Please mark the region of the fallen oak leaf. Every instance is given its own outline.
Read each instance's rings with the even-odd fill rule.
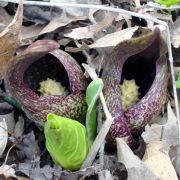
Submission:
[[[3,71],[4,71],[7,64],[12,58],[13,57],[16,50],[19,46],[20,42],[20,31],[22,22],[23,12],[23,0],[21,0],[18,7],[17,11],[14,18],[10,24],[0,33],[0,70],[0,74],[1,78],[3,75]]]
[[[119,43],[125,40],[127,40],[131,38],[136,30],[138,29],[138,26],[134,26],[136,27],[127,28],[123,30],[119,31],[109,34],[108,34],[105,36],[95,41],[93,44],[89,45],[90,48],[95,48],[106,47],[110,47],[115,46]]]
[[[142,136],[146,143],[151,144],[151,143],[160,141],[163,142],[163,148],[168,151],[172,161],[176,169],[177,174],[179,175],[180,173],[179,166],[180,168],[179,161],[180,163],[179,158],[180,158],[179,153],[180,150],[179,145],[179,131],[177,123],[177,119],[170,105],[170,103],[168,103],[167,112],[167,120],[165,124],[159,124],[155,123],[150,126],[148,124],[145,128],[145,132],[142,135]],[[175,154],[174,152],[175,150]]]
[[[29,44],[30,41],[32,41],[40,35],[47,33],[49,33],[56,30],[57,29],[61,27],[63,27],[71,23],[72,22],[81,20],[85,20],[87,18],[84,16],[66,17],[67,18],[56,16],[58,17],[54,17],[47,25],[43,24],[37,24],[30,26],[24,27],[26,26],[22,26],[22,31],[21,35],[22,41],[21,45],[25,45]]]
[[[138,180],[140,179],[153,180],[157,179],[156,176],[152,170],[141,160],[136,156],[126,143],[124,139],[122,138],[116,138],[117,146],[117,151],[118,161],[122,162],[125,166],[128,172],[128,179],[131,180]]]
[[[57,17],[59,16],[55,17],[40,31],[39,35],[41,35],[45,33],[51,32],[57,29],[57,28],[65,26],[72,22],[81,20],[85,20],[87,18],[84,16],[79,16],[69,17],[70,16],[63,17],[65,16]]]
[[[169,150],[170,147],[178,145],[178,137],[179,135],[178,130],[177,119],[170,105],[170,103],[168,103],[167,110],[167,120],[165,124],[161,125],[156,123],[151,125],[152,126],[147,125],[145,128],[145,132],[142,135],[142,136],[146,143],[150,143],[154,141],[163,141],[164,145],[164,148]]]
[[[168,157],[168,152],[163,149],[163,142],[161,141],[155,141],[148,144],[147,147],[143,160],[145,163],[156,175],[158,179],[167,180],[171,179],[176,180],[178,180],[178,178],[176,174],[175,170],[172,164],[169,155]]]

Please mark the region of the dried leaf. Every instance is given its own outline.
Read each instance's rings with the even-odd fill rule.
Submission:
[[[142,135],[142,136],[146,143],[150,143],[154,141],[163,141],[164,143],[164,147],[165,149],[169,149],[172,146],[178,145],[178,139],[179,135],[178,131],[177,119],[170,105],[171,104],[168,104],[167,111],[167,120],[165,124],[164,125],[158,124],[152,124],[151,126],[147,125],[145,128],[145,132]]]
[[[109,34],[108,34],[101,38],[97,39],[94,43],[90,45],[82,44],[82,46],[78,48],[66,47],[66,51],[72,52],[76,52],[86,50],[93,48],[111,47],[115,46],[121,42],[125,40],[127,40],[131,38],[136,30],[138,29],[137,25],[136,27],[127,28],[123,30],[119,31]]]
[[[168,157],[168,152],[164,150],[162,150],[163,148],[163,142],[157,141],[156,142],[152,142],[147,145],[146,153],[145,153],[144,157],[144,161],[147,166],[155,173],[158,179],[167,180],[173,179],[174,180],[178,180],[178,178],[176,174],[175,170],[172,164],[169,155]]]
[[[4,8],[0,7],[0,21],[1,27],[3,24],[5,29],[5,25],[6,26],[11,22],[13,18],[8,14]]]
[[[20,32],[22,21],[23,7],[22,0],[21,0],[19,5],[15,16],[13,20],[0,34],[0,42],[1,40],[0,49],[0,73],[2,77],[3,73],[3,72],[8,62],[9,61],[11,60],[16,50],[19,46],[20,42]]]
[[[22,136],[22,135],[24,131],[24,119],[21,115],[18,119],[18,120],[15,126],[14,133],[16,137],[18,137]]]
[[[176,21],[174,23],[171,30],[172,42],[172,43],[175,48],[179,48],[180,46],[180,35],[179,37],[180,33],[180,17],[178,17]]]
[[[30,38],[35,38],[40,35],[56,30],[57,28],[65,26],[70,23],[75,21],[84,20],[88,17],[84,16],[70,16],[65,13],[60,13],[58,10],[53,16],[49,23],[47,25],[45,24],[37,24],[30,26],[22,26],[21,29],[21,39],[23,40],[23,44],[27,44]],[[5,28],[4,27],[4,26],[9,24],[12,20],[12,17],[2,8],[0,8],[0,22],[3,24],[0,24],[0,30]]]
[[[25,163],[20,163],[18,169],[25,174],[32,179],[39,180],[43,180],[41,179],[46,180],[55,179],[57,178],[58,180],[61,176],[61,169],[57,166],[52,167],[48,165],[47,165],[42,168],[40,168],[40,157],[38,156],[35,160],[27,161],[23,162]]]
[[[116,140],[117,144],[118,158],[118,160],[124,164],[128,172],[128,179],[131,180],[141,180],[139,179],[153,180],[157,179],[154,173],[149,169],[147,165],[136,156],[122,138],[117,138]]]
[[[2,175],[6,178],[12,177],[16,178],[15,171],[12,167],[12,164],[11,166],[7,165],[4,165],[0,166],[0,175]]]
[[[58,17],[55,17],[50,21],[48,25],[43,28],[39,34],[40,35],[46,33],[51,32],[57,29],[57,28],[65,26],[70,23],[74,21],[83,20],[87,19],[86,18],[85,16],[72,16],[74,17],[70,16],[72,17],[66,16],[67,17],[61,16],[62,17],[56,16]]]
[[[127,40],[131,38],[136,30],[138,29],[137,25],[136,27],[127,28],[123,30],[112,33],[105,36],[101,38],[96,40],[93,44],[89,45],[90,48],[108,47],[116,46],[119,43],[125,40]]]
[[[34,23],[35,24],[46,24],[51,21],[52,18],[58,14],[60,16],[62,12],[62,10],[56,7],[46,6],[45,8],[45,6],[29,5],[28,6],[24,6],[24,9],[23,14],[24,20],[28,22],[29,21]]]
[[[180,174],[179,171],[180,173],[179,166],[180,168],[179,161],[179,152],[178,154],[179,148],[179,129],[177,123],[177,119],[170,105],[170,103],[168,103],[167,112],[167,119],[166,123],[162,125],[157,123],[150,125],[152,126],[147,125],[145,129],[145,131],[142,135],[142,136],[146,143],[150,144],[154,142],[163,142],[163,149],[164,149],[169,152],[172,161],[174,161],[174,163],[177,173]],[[174,152],[175,150],[175,154]]]
[[[12,106],[5,102],[1,102],[0,105],[0,109],[3,110],[2,114],[0,116],[0,120],[2,123],[3,119],[4,119],[7,125],[8,131],[8,132],[13,133],[15,125],[15,121],[14,114],[13,106]]]
[[[135,4],[137,8],[141,6],[140,1],[141,0],[134,0]]]
[[[50,0],[50,2],[59,3],[71,3],[69,4],[73,3],[76,4],[80,3],[81,5],[81,3],[84,4],[101,4],[101,1],[99,0]],[[63,8],[65,11],[74,16],[87,16],[88,14],[88,9],[79,8],[75,7],[71,7],[73,8]]]
[[[22,30],[21,34],[21,38],[23,41],[31,38],[37,38],[35,37],[39,36],[40,32],[44,29],[42,28],[45,28],[46,25],[42,25],[40,24],[38,25],[34,25],[26,27],[22,26],[21,30]]]
[[[22,38],[24,41],[30,39],[30,38],[34,38],[40,35],[51,32],[57,29],[57,28],[65,26],[70,23],[76,21],[80,20],[84,20],[87,18],[84,16],[68,16],[62,15],[58,16],[57,14],[47,25],[42,24],[34,25],[27,27],[22,26]]]
[[[5,121],[5,119],[2,120],[4,121],[0,121],[0,157],[2,155],[6,147],[8,138],[7,125]]]
[[[26,156],[28,160],[33,160],[39,153],[39,148],[37,140],[35,140],[35,136],[33,131],[32,130],[29,134],[25,135],[24,134],[23,141],[22,143],[18,145],[18,147]]]
[[[111,25],[116,15],[112,13],[108,13],[101,22],[100,22],[96,24],[90,25],[85,27],[81,27],[73,29],[72,28],[72,32],[66,34],[63,36],[67,37],[77,40],[84,39],[93,38],[100,32],[104,29],[105,29]]]

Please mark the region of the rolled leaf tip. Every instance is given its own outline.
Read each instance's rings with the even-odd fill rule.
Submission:
[[[55,117],[54,116],[56,115],[54,115],[50,113],[50,114],[47,115],[47,120],[49,121],[50,125],[50,129],[59,129],[60,125]]]

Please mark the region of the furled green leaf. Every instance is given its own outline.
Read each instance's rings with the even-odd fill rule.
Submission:
[[[86,129],[82,124],[77,121],[67,118],[55,115],[50,113],[47,117],[47,122],[45,123],[45,127],[44,131],[46,140],[46,147],[55,163],[66,169],[73,170],[78,170],[81,166],[85,159],[89,150],[89,144]]]
[[[176,88],[180,89],[180,73],[179,71],[176,77]]]
[[[180,3],[180,0],[155,0],[156,2],[162,5],[164,5],[168,7],[176,4]]]
[[[86,118],[86,127],[89,140],[89,141],[91,145],[94,139],[95,139],[97,126],[96,119],[96,109],[95,105],[99,96],[101,91],[102,91],[103,87],[103,81],[99,78],[92,81],[87,88],[86,93],[86,102],[88,106],[88,108]]]

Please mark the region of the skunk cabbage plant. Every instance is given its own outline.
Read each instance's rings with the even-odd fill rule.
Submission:
[[[139,137],[145,126],[152,118],[155,115],[159,112],[166,100],[167,86],[168,77],[167,72],[166,48],[165,44],[160,35],[159,29],[155,29],[155,30],[139,37],[133,38],[130,40],[125,41],[116,46],[112,51],[105,61],[106,63],[102,74],[102,78],[104,83],[104,88],[103,90],[106,101],[108,107],[110,112],[114,118],[114,121],[107,136],[107,141],[111,146],[115,145],[115,137],[122,137],[126,139],[130,147],[135,148],[138,146],[137,137]],[[136,98],[137,101],[125,110],[123,110],[122,103],[122,95],[120,87],[124,80],[134,80],[138,88],[138,98]]]
[[[59,49],[59,45],[55,42],[51,40],[41,40],[34,43],[27,48],[22,54],[18,56],[10,63],[5,76],[5,81],[10,94],[22,107],[28,117],[36,122],[41,125],[43,125],[48,113],[54,113],[68,118],[75,119],[79,121],[85,121],[86,114],[86,110],[85,93],[87,85],[86,79],[80,67],[76,61],[68,54],[64,52]],[[62,90],[66,89],[66,94],[46,94],[51,91],[47,91],[45,96],[42,96],[39,91],[43,91],[49,88],[54,88]],[[49,84],[52,83],[53,87]],[[56,84],[59,82],[59,85]]]
[[[89,143],[85,126],[78,122],[74,120],[55,115],[55,114],[50,113],[47,117],[47,121],[45,122],[44,135],[45,133],[46,143],[46,147],[50,154],[54,162],[64,168],[70,170],[79,170],[86,157],[89,150]]]

